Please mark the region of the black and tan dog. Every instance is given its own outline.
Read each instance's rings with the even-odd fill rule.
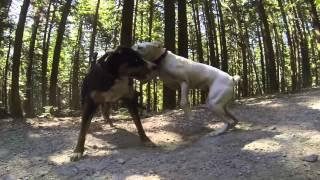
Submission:
[[[71,161],[79,160],[82,156],[84,151],[85,138],[92,119],[99,105],[107,104],[121,99],[127,107],[129,112],[132,117],[138,131],[142,143],[149,146],[153,146],[152,142],[146,135],[141,123],[137,108],[138,104],[135,91],[134,90],[130,78],[135,78],[139,80],[146,78],[145,75],[153,69],[155,65],[145,61],[134,51],[130,48],[122,47],[118,47],[114,52],[109,52],[102,56],[85,77],[83,81],[81,92],[82,115],[80,131],[77,144],[73,154],[71,157]],[[101,109],[107,108],[105,107]]]

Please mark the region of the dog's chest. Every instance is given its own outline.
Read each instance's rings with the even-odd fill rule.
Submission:
[[[107,91],[93,91],[91,94],[91,98],[96,102],[102,103],[105,102],[114,102],[127,95],[130,93],[129,79],[127,78],[122,78],[124,79],[119,79],[115,80],[113,86]]]

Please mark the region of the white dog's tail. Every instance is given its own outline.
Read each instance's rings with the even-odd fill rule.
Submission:
[[[241,77],[239,75],[235,75],[234,77],[233,75],[233,79],[236,84],[240,79],[241,81]]]

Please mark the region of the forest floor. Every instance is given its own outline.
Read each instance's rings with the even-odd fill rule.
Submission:
[[[112,128],[100,118],[95,118],[91,125],[86,144],[85,157],[77,162],[70,162],[69,158],[77,139],[79,128],[79,118],[40,118],[28,119],[26,124],[14,124],[11,119],[0,120],[0,179],[140,179],[181,179],[185,180],[202,179],[223,179],[227,180],[238,179],[291,179],[320,179],[320,161],[315,159],[320,153],[320,89],[313,89],[301,93],[295,94],[243,99],[236,102],[231,108],[234,114],[242,120],[235,130],[219,136],[209,136],[208,134],[220,125],[219,121],[204,109],[193,107],[195,118],[191,121],[185,121],[181,110],[176,110],[153,116],[142,120],[146,133],[157,146],[156,148],[145,147],[141,145],[132,121],[128,118],[114,116],[116,128]]]

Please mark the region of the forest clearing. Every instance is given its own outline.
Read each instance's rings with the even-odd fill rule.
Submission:
[[[142,119],[143,125],[147,134],[158,147],[152,148],[142,146],[140,142],[133,123],[130,118],[113,113],[112,117],[116,128],[112,128],[101,118],[97,117],[92,123],[88,136],[85,155],[83,159],[77,162],[70,162],[69,157],[75,144],[78,133],[79,123],[79,118],[41,118],[27,119],[27,124],[17,124],[9,119],[0,121],[1,128],[0,133],[0,179],[132,179],[224,179],[228,180],[237,179],[320,179],[320,161],[310,162],[303,160],[306,156],[315,155],[320,155],[320,103],[319,99],[320,89],[313,89],[302,93],[287,95],[243,99],[235,103],[232,108],[235,113],[241,120],[234,130],[219,136],[208,136],[209,132],[219,125],[219,121],[212,121],[208,113],[201,108],[194,108],[195,117],[191,122],[183,119],[182,110],[174,110]]]

